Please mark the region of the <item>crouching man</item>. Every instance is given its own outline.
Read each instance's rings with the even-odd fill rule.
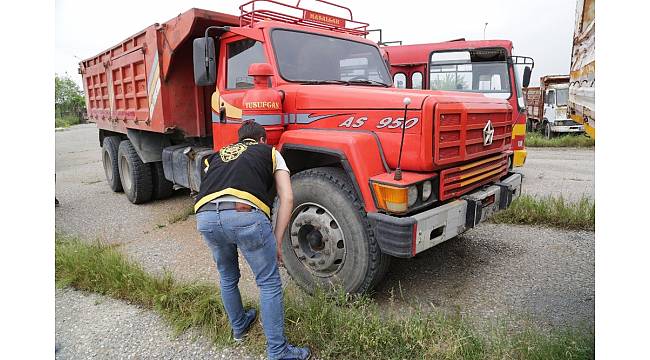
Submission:
[[[309,348],[295,347],[287,342],[284,332],[284,315],[282,286],[278,265],[281,261],[281,242],[289,221],[293,200],[289,170],[280,153],[266,143],[266,131],[262,126],[251,120],[243,122],[238,132],[239,141],[225,147],[205,160],[205,168],[195,208],[198,229],[211,250],[220,275],[221,296],[232,328],[234,341],[243,341],[246,334],[253,325],[257,315],[255,309],[244,309],[238,285],[240,274],[238,256],[238,248],[253,271],[259,289],[262,324],[267,341],[268,356],[270,360],[283,359],[307,359],[311,356]],[[270,225],[270,210],[274,199],[272,195],[275,187],[280,203],[275,229]]]

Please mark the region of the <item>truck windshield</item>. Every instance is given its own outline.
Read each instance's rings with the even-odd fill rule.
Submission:
[[[564,88],[566,89],[556,89],[556,100],[557,106],[566,106],[568,101],[568,88]]]
[[[492,97],[507,99],[511,96],[510,80],[506,58],[506,53],[504,49],[475,49],[471,50],[433,52],[430,59],[430,90],[450,90],[468,92],[480,92]]]
[[[296,82],[353,82],[358,81],[362,84],[374,85],[372,84],[392,85],[392,81],[385,63],[377,47],[363,43],[339,38],[303,32],[276,29],[272,31],[272,41],[280,73],[285,80]]]

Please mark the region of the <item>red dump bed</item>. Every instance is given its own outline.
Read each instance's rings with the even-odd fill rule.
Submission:
[[[211,130],[208,119],[210,115],[210,97],[213,90],[195,86],[193,76],[192,53],[192,40],[203,35],[207,26],[239,25],[239,17],[200,9],[191,9],[162,24],[154,24],[101,53],[80,63],[80,69],[83,79],[88,116],[99,128],[124,133],[127,128],[163,133],[177,130],[189,137],[198,137],[207,135]]]

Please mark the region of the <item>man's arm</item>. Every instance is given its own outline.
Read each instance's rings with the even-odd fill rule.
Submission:
[[[286,229],[287,228],[293,206],[293,196],[290,179],[289,171],[279,170],[274,173],[276,188],[279,200],[279,208],[276,220],[276,225],[274,230],[274,234],[276,239],[278,260],[281,264],[282,263],[281,254],[282,238]]]

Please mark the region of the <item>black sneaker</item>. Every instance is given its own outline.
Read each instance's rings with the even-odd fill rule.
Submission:
[[[235,333],[233,330],[233,337],[234,341],[239,342],[243,342],[247,333],[250,329],[254,322],[257,316],[257,311],[254,309],[248,309],[250,310],[246,310],[244,315],[246,319],[244,330],[240,333]]]
[[[289,344],[286,351],[285,356],[277,360],[306,360],[310,359],[311,355],[310,349],[307,347],[297,347]]]

